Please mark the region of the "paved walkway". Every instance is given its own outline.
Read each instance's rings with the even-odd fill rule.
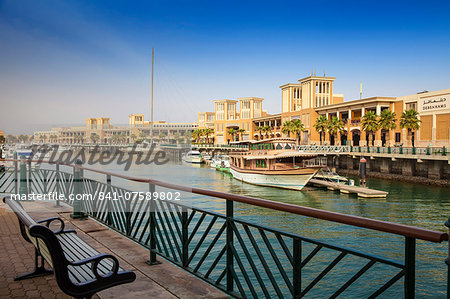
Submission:
[[[66,221],[66,228],[74,228],[78,231],[78,235],[101,253],[110,253],[118,257],[120,266],[125,269],[134,271],[137,276],[136,282],[114,287],[96,294],[101,298],[225,298],[229,298],[225,294],[167,261],[163,260],[161,265],[148,266],[145,262],[149,256],[149,251],[137,244],[91,219],[85,220],[74,220],[69,217],[70,211],[67,207],[57,207],[53,204],[32,202],[23,203],[25,209],[35,219],[41,219],[58,215]],[[59,289],[53,275],[23,280],[16,282],[12,279],[18,275],[33,270],[34,260],[34,250],[32,245],[28,243],[21,237],[17,219],[12,211],[1,200],[0,207],[0,298],[70,298]],[[20,251],[20,256],[15,254]]]

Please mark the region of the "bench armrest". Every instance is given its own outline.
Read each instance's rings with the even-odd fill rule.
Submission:
[[[52,222],[56,220],[60,222],[60,226],[59,230],[53,232],[56,234],[63,232],[64,232],[65,224],[63,220],[61,218],[57,217],[50,217],[52,218],[43,219],[36,222],[39,223],[45,223],[46,226],[49,227],[51,223]]]
[[[109,276],[117,274],[119,267],[119,263],[116,257],[112,255],[108,254],[100,254],[95,256],[91,257],[75,262],[71,262],[70,265],[75,266],[79,266],[91,263],[93,264],[92,269],[93,273],[97,279],[101,279],[109,277]],[[113,266],[111,270],[111,274],[104,276],[100,275],[98,272],[98,266],[100,262],[105,259],[109,259],[113,260]]]

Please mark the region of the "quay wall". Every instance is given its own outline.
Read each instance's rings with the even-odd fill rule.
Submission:
[[[424,160],[416,158],[409,158],[375,157],[364,156],[367,162],[367,176],[385,179],[392,179],[409,182],[449,187],[450,189],[450,167],[449,160]],[[327,161],[330,168],[335,168],[342,175],[359,175],[359,165],[361,156],[349,155],[337,155],[327,156]]]

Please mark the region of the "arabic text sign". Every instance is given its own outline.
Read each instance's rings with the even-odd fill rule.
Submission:
[[[442,96],[437,96],[429,98],[425,98],[420,100],[419,108],[419,112],[423,112],[441,110],[450,108],[450,95],[444,95]]]

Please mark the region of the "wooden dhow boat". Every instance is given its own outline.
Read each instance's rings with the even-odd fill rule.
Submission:
[[[296,190],[301,190],[317,172],[320,168],[326,166],[326,158],[318,158],[317,154],[299,152],[293,138],[275,138],[256,141],[249,141],[239,142],[239,144],[248,144],[248,150],[230,153],[230,171],[234,178],[250,184]]]

